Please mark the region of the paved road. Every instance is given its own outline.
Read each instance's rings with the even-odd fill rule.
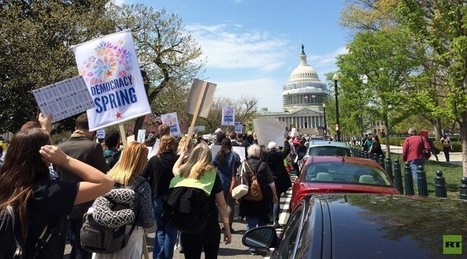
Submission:
[[[242,237],[245,232],[246,228],[246,222],[239,219],[241,218],[235,218],[234,222],[232,227],[235,231],[232,236],[232,243],[226,245],[221,242],[220,247],[219,254],[218,258],[230,258],[233,256],[240,258],[251,259],[268,258],[272,251],[259,251],[258,255],[251,255],[248,250],[248,247],[245,247],[242,243]],[[288,206],[290,201],[291,189],[281,197],[281,211],[279,223],[284,226],[288,218]],[[147,237],[147,242],[149,253],[149,258],[152,258],[152,252],[154,240],[154,232],[150,232]],[[182,253],[180,253],[178,248],[176,247],[174,255],[174,259],[183,259],[184,257]],[[69,258],[69,254],[71,249],[71,245],[67,245],[65,251],[65,258]],[[283,229],[277,229],[279,235]],[[292,180],[295,178],[292,176]]]

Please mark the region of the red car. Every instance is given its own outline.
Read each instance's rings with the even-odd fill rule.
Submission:
[[[354,157],[328,156],[311,156],[306,161],[305,165],[302,169],[300,175],[293,184],[292,189],[292,196],[290,204],[290,210],[293,210],[303,197],[311,193],[371,193],[396,194],[400,193],[382,167],[374,160]]]

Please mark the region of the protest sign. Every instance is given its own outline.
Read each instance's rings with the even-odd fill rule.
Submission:
[[[93,101],[95,107],[87,111],[89,123],[89,129],[92,131],[139,117],[143,116],[151,112],[144,86],[143,81],[130,30],[126,30],[99,38],[74,46],[73,48],[79,72],[83,77]]]
[[[234,128],[235,133],[240,134],[238,133],[243,133],[243,123],[239,122],[235,122],[235,130]]]
[[[137,142],[142,143],[144,143],[146,138],[146,130],[144,129],[139,129],[138,131],[137,138]]]
[[[178,114],[174,112],[172,113],[162,114],[161,117],[162,123],[168,125],[170,129],[170,133],[174,136],[178,136],[181,135],[181,132],[177,115]]]
[[[53,114],[52,124],[53,123],[83,112],[94,107],[93,101],[82,76],[77,76],[75,77],[58,82],[33,91],[33,94],[41,112],[45,116],[51,113]]]
[[[185,108],[185,112],[192,114],[193,118],[190,126],[188,132],[188,136],[191,136],[193,132],[196,120],[198,116],[205,118],[207,118],[211,104],[212,104],[214,94],[216,86],[216,84],[201,80],[197,79],[194,79],[192,85]]]
[[[278,146],[283,146],[284,142],[285,126],[285,122],[275,120],[263,119],[254,119],[253,122],[259,145],[267,145],[271,141],[276,142]]]
[[[223,107],[222,110],[222,118],[221,125],[235,125],[235,111],[234,107]]]

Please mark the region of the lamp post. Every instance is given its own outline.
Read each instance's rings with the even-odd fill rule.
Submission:
[[[322,105],[323,109],[324,125],[323,136],[326,141],[327,139],[327,129],[326,114],[326,105],[324,102]]]
[[[336,127],[337,141],[341,141],[340,130],[339,117],[339,113],[338,96],[338,80],[339,78],[337,73],[335,73],[332,78],[334,82],[335,92],[336,113]]]

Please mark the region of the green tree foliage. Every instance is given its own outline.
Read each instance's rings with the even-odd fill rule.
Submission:
[[[108,33],[113,31],[114,27],[111,21],[103,14],[108,0],[82,1],[67,1],[63,0],[43,1],[8,0],[0,2],[0,32],[2,36],[0,42],[0,131],[17,131],[25,121],[37,119],[38,108],[31,91],[77,75],[76,63],[70,46],[92,39],[99,35]]]
[[[411,114],[418,112],[417,107],[408,102],[411,97],[410,84],[410,75],[417,72],[417,63],[407,58],[407,46],[410,45],[411,40],[403,30],[384,30],[375,32],[358,32],[353,41],[348,45],[349,53],[338,57],[337,64],[339,68],[341,89],[339,93],[341,100],[346,102],[346,110],[352,110],[358,113],[351,112],[351,116],[359,119],[358,112],[367,114],[375,121],[382,121],[387,129],[386,136],[388,141],[392,128]],[[417,52],[417,48],[410,51]]]
[[[431,57],[436,69],[430,71],[433,73],[438,73],[443,75],[441,83],[443,86],[443,99],[440,103],[442,109],[436,109],[434,112],[447,117],[458,123],[462,140],[463,158],[463,175],[467,178],[467,47],[467,2],[464,0],[455,0],[451,1],[439,0],[424,1],[410,0],[403,0],[399,6],[398,11],[399,15],[398,19],[403,26],[409,29],[418,43],[426,47],[429,51]]]

